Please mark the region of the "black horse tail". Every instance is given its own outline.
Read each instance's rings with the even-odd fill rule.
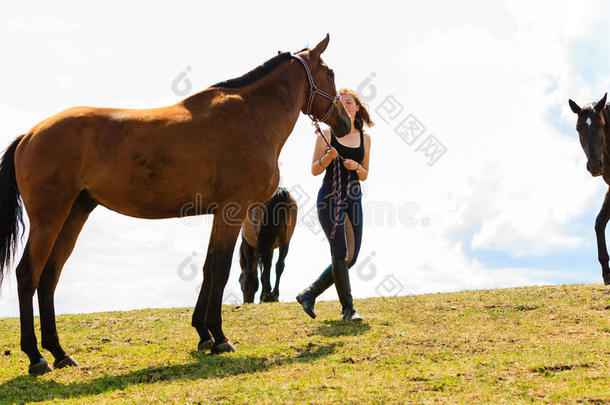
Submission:
[[[259,265],[262,268],[264,262],[269,261],[272,254],[272,249],[274,242],[281,230],[285,231],[287,224],[287,212],[290,208],[291,199],[288,190],[280,186],[271,198],[265,204],[265,208],[259,233],[257,242],[259,254],[261,258]]]
[[[16,181],[14,161],[15,150],[22,139],[25,135],[19,135],[10,145],[5,151],[0,162],[0,270],[0,287],[5,273],[14,258],[20,231],[24,229],[23,214],[23,209],[20,202],[20,193]]]

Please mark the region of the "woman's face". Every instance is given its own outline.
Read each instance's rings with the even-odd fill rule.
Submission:
[[[351,94],[347,93],[342,93],[340,96],[341,100],[343,103],[352,120],[353,121],[355,117],[356,113],[359,109],[359,107]]]

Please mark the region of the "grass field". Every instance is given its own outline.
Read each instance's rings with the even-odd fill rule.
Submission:
[[[296,303],[264,304],[223,308],[225,332],[239,350],[235,353],[213,356],[195,351],[198,338],[190,323],[191,309],[149,310],[58,316],[58,328],[64,347],[82,365],[78,368],[64,369],[36,378],[26,375],[27,358],[19,349],[18,319],[0,319],[0,402],[55,401],[64,403],[103,402],[145,403],[158,402],[198,403],[217,402],[235,403],[416,402],[524,402],[610,403],[610,290],[600,285],[566,285],[357,300],[356,307],[366,320],[361,325],[338,321],[339,302],[321,302],[316,305],[318,319],[309,319]],[[51,364],[53,356],[43,352]]]

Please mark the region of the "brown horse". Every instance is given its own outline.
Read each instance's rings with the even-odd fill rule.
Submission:
[[[14,140],[3,155],[0,170],[0,247],[1,275],[14,256],[16,244],[22,227],[20,195],[30,221],[30,230],[22,257],[16,269],[21,325],[21,347],[30,359],[29,373],[36,374],[52,371],[37,347],[33,314],[33,294],[38,291],[41,326],[42,346],[53,354],[56,368],[77,364],[60,346],[55,323],[54,291],[64,264],[73,250],[77,237],[90,213],[98,204],[125,215],[142,218],[166,218],[204,214],[214,214],[207,256],[203,267],[204,279],[191,322],[200,336],[199,349],[211,349],[213,353],[235,350],[222,331],[221,306],[223,291],[229,275],[233,250],[248,207],[252,204],[267,201],[277,188],[279,180],[278,157],[283,146],[294,127],[301,111],[328,124],[339,137],[350,131],[350,119],[343,105],[327,95],[310,100],[315,95],[336,94],[333,72],[320,58],[329,41],[328,36],[312,49],[304,49],[294,54],[282,53],[241,77],[222,82],[168,107],[151,109],[72,108],[42,121],[27,133]],[[184,210],[198,200],[203,208],[197,211]]]
[[[257,266],[261,268],[261,274],[262,292],[260,298],[260,302],[277,302],[279,298],[279,287],[280,279],[285,267],[285,259],[287,255],[291,238],[296,225],[298,208],[296,201],[285,188],[280,187],[269,201],[259,207],[253,207],[245,218],[242,228],[242,239],[240,247],[240,263],[242,272],[239,280],[245,303],[253,303],[255,294],[258,289],[258,277]],[[275,269],[275,283],[273,291],[271,289],[270,276],[273,254],[273,250],[279,248],[279,254]]]
[[[576,127],[578,132],[581,145],[587,157],[586,169],[595,177],[601,175],[605,182],[610,186],[610,140],[610,110],[606,103],[607,97],[607,92],[600,101],[581,107],[570,99],[569,104],[572,111],[578,115]],[[610,217],[610,187],[605,196],[603,204],[595,222],[595,230],[597,239],[598,259],[601,265],[603,280],[606,285],[610,284],[610,277],[609,258],[605,238],[605,229]]]

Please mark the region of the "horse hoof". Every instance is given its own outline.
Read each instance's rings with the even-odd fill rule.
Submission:
[[[261,295],[261,303],[264,302],[274,302],[274,298],[272,294],[273,293],[265,293]]]
[[[78,363],[71,357],[67,355],[64,358],[58,361],[58,360],[55,361],[53,367],[57,369],[59,369],[67,367],[78,367]]]
[[[212,348],[214,344],[215,343],[213,339],[209,339],[205,341],[200,341],[197,347],[197,350],[200,351],[206,351]]]
[[[42,375],[53,370],[49,364],[48,365],[47,361],[41,358],[39,362],[35,364],[30,365],[28,369],[28,373],[31,375]]]
[[[228,341],[215,345],[211,348],[211,353],[214,354],[219,354],[225,352],[235,352],[237,351],[235,347]]]
[[[606,285],[610,285],[610,274],[608,274],[603,276],[605,286]]]

